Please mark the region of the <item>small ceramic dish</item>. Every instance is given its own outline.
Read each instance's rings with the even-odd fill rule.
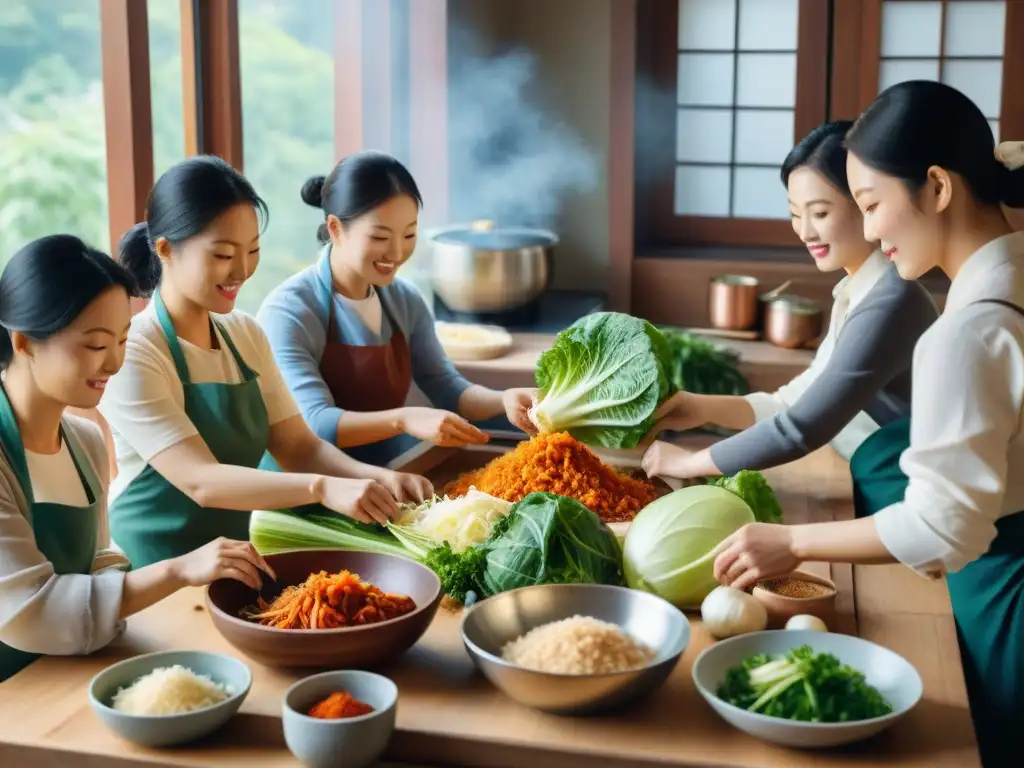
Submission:
[[[834,626],[836,616],[835,607],[837,592],[835,583],[828,579],[806,571],[797,570],[785,577],[763,581],[753,588],[752,594],[766,607],[768,614],[768,629],[782,629],[790,618],[797,615],[812,615],[820,618],[831,631]],[[807,596],[791,596],[805,592]],[[783,589],[787,593],[779,593]]]
[[[289,749],[303,764],[312,768],[363,768],[374,763],[385,750],[395,730],[398,690],[392,680],[377,674],[356,670],[338,670],[311,676],[299,681],[286,691],[282,707],[284,737]],[[346,691],[355,698],[373,707],[373,711],[364,715],[342,719],[317,719],[306,714],[314,704],[336,692]]]

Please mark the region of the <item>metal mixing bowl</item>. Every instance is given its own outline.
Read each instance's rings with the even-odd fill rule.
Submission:
[[[462,626],[463,643],[474,662],[491,682],[514,700],[529,707],[556,714],[590,714],[622,707],[654,691],[668,678],[688,645],[691,633],[688,620],[683,613],[666,601],[651,594],[620,587],[597,585],[543,585],[504,592],[473,605],[466,613]],[[656,657],[645,667],[624,672],[596,675],[571,675],[540,672],[524,668],[503,660],[500,653],[504,645],[538,626],[577,615],[587,616],[618,625],[635,639],[656,650]]]

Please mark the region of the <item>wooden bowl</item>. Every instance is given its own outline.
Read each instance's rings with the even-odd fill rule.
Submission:
[[[331,629],[282,629],[267,627],[239,617],[243,610],[256,604],[257,593],[237,580],[218,580],[207,588],[206,602],[215,627],[231,645],[255,661],[271,667],[320,668],[364,668],[382,664],[406,651],[418,641],[430,625],[442,597],[440,580],[432,570],[412,560],[398,556],[360,551],[336,550],[298,550],[265,556],[278,578],[276,584],[264,584],[264,600],[272,600],[287,586],[301,584],[313,573],[349,571],[386,592],[409,595],[417,606],[414,611],[392,620],[368,625]]]
[[[768,629],[782,629],[788,620],[795,615],[812,615],[821,619],[831,631],[836,620],[835,605],[837,592],[835,583],[828,579],[806,571],[796,570],[784,578],[810,582],[827,587],[827,592],[821,596],[809,597],[789,597],[778,594],[762,586],[763,582],[753,588],[752,594],[766,606],[768,614]]]

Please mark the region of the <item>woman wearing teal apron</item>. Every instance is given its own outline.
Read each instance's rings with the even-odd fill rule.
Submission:
[[[927,291],[913,281],[904,281],[876,246],[864,239],[862,216],[852,195],[846,173],[847,154],[842,142],[852,123],[842,120],[817,127],[788,154],[780,173],[787,192],[794,231],[804,243],[819,270],[847,272],[836,288],[829,329],[809,368],[774,393],[757,392],[741,397],[697,395],[681,391],[662,406],[652,437],[665,430],[684,430],[709,424],[741,431],[705,450],[692,451],[661,441],[651,446],[643,460],[650,476],[685,478],[734,474],[743,469],[759,470],[791,462],[827,444],[850,463],[858,516],[866,516],[901,497],[907,481],[899,466],[899,455],[906,442],[911,395],[911,366],[914,344],[939,315]]]
[[[36,240],[13,256],[0,277],[0,485],[0,683],[42,655],[88,654],[117,638],[126,618],[187,585],[201,586],[217,578],[236,578],[258,589],[261,570],[274,575],[248,542],[219,541],[186,556],[129,572],[127,558],[110,548],[106,508],[108,460],[101,432],[89,421],[64,413],[68,407],[94,409],[109,378],[120,369],[129,320],[129,293],[135,285],[130,275],[108,257],[66,234]]]
[[[258,318],[269,339],[282,373],[306,420],[319,437],[349,451],[354,458],[382,467],[422,440],[446,447],[485,443],[488,435],[472,424],[500,416],[527,433],[535,431],[526,415],[535,392],[531,389],[493,390],[468,383],[449,361],[435,334],[433,318],[415,286],[395,276],[415,250],[421,196],[413,177],[397,159],[378,152],[365,152],[345,157],[328,176],[311,177],[302,188],[303,201],[322,210],[325,220],[318,233],[323,249],[320,261],[284,282],[263,303]],[[410,407],[407,402],[414,383],[432,407]]]
[[[1007,142],[995,147],[988,122],[973,101],[949,86],[929,81],[910,81],[889,87],[865,112],[847,136],[849,182],[865,218],[865,237],[880,241],[904,278],[914,279],[937,266],[952,280],[942,317],[923,335],[914,353],[914,393],[909,445],[899,463],[910,480],[903,495],[868,519],[803,526],[748,525],[727,541],[714,566],[720,581],[743,589],[759,579],[788,573],[802,561],[834,561],[865,564],[901,562],[928,576],[947,577],[974,724],[985,768],[1020,765],[1019,736],[1024,706],[1024,480],[1024,233],[1013,231],[1000,206],[1024,208],[1024,142]]]
[[[162,275],[150,305],[133,318],[123,370],[109,383],[99,409],[110,426],[117,453],[118,475],[111,489],[111,538],[137,564],[146,564],[181,554],[222,536],[245,540],[251,509],[296,507],[316,503],[364,522],[385,522],[397,513],[397,500],[421,499],[432,490],[426,479],[362,464],[317,437],[303,421],[275,363],[268,342],[253,318],[233,309],[239,291],[258,266],[260,220],[266,206],[243,176],[217,157],[192,157],[168,170],[156,183],[147,202],[147,219],[122,240],[122,261]],[[256,468],[266,451],[288,472],[266,472]]]

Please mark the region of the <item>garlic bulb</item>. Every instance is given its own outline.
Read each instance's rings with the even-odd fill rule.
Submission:
[[[824,632],[828,631],[827,627],[823,620],[816,616],[807,614],[793,615],[787,622],[785,626],[786,630],[811,630]]]
[[[768,621],[767,611],[761,601],[746,592],[723,586],[718,586],[706,597],[701,606],[701,614],[704,625],[713,636],[723,638],[762,630],[766,628]]]

